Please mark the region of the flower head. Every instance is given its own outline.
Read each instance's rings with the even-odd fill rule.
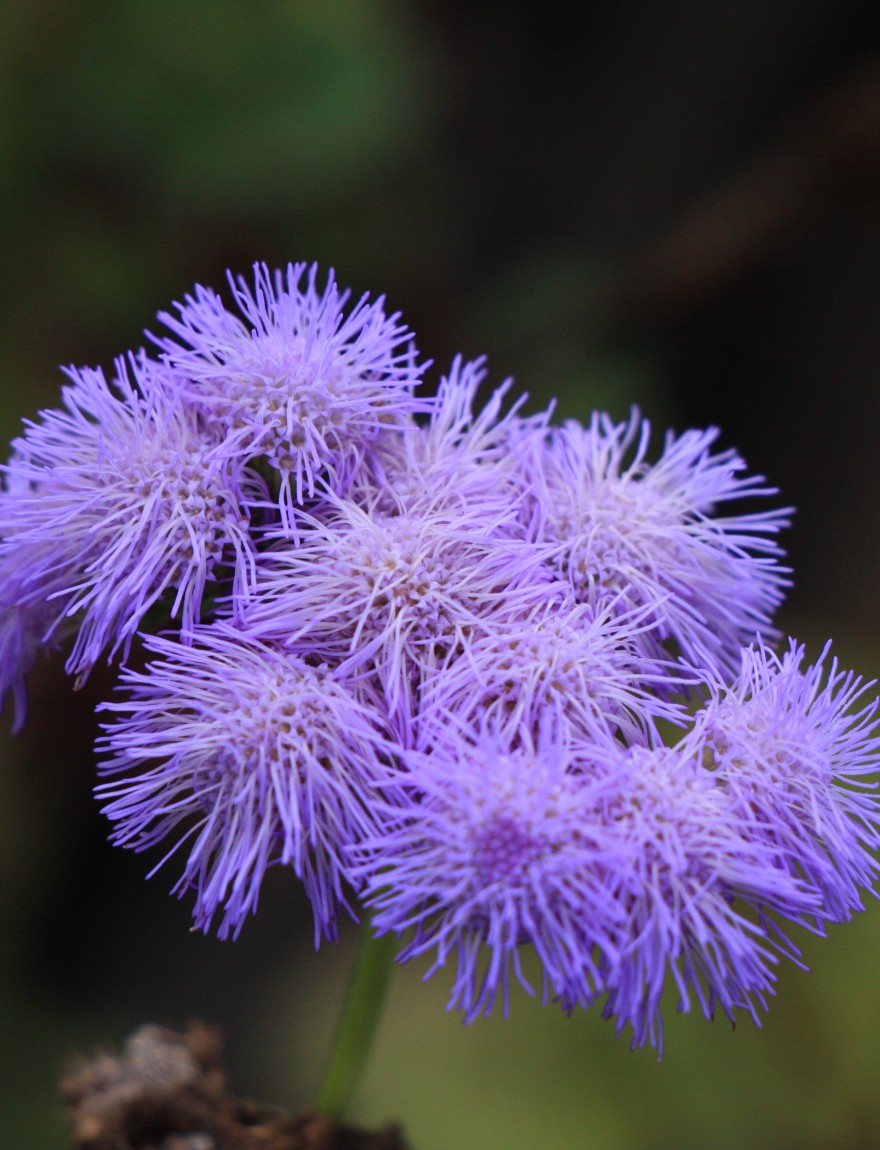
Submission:
[[[41,651],[53,651],[67,636],[67,628],[56,627],[57,608],[48,596],[51,588],[59,586],[45,566],[41,569],[36,555],[28,555],[28,565],[23,566],[21,560],[7,553],[0,557],[0,708],[11,695],[13,703],[13,733],[19,731],[24,723],[26,711],[26,678]]]
[[[166,858],[188,843],[188,854],[176,893],[195,889],[195,924],[205,931],[219,912],[219,935],[237,934],[245,917],[256,909],[262,879],[269,865],[290,865],[304,884],[313,906],[316,936],[335,937],[338,908],[346,905],[344,847],[377,828],[371,808],[374,787],[385,772],[388,750],[378,711],[323,669],[244,636],[225,623],[200,629],[193,647],[152,636],[144,642],[157,658],[142,672],[124,669],[121,679],[131,698],[105,706],[113,715],[99,746],[110,756],[100,770],[113,778],[96,789],[115,828],[112,841],[141,851],[170,836],[178,836]]]
[[[429,420],[408,434],[386,435],[377,440],[367,457],[368,466],[360,472],[348,494],[356,502],[387,514],[428,510],[439,505],[466,509],[478,502],[487,516],[507,513],[522,501],[522,486],[510,444],[512,434],[546,429],[547,413],[524,418],[519,412],[527,396],[521,396],[504,415],[501,407],[513,381],[508,379],[494,391],[480,410],[476,409],[477,393],[486,381],[487,371],[484,357],[469,362],[457,355],[447,373],[441,377]]]
[[[873,852],[880,844],[880,797],[874,776],[880,768],[880,700],[859,704],[869,686],[854,674],[840,670],[835,659],[827,667],[828,647],[816,664],[803,669],[804,649],[791,640],[788,650],[780,657],[760,642],[743,652],[740,676],[729,686],[716,686],[706,706],[696,714],[690,743],[726,788],[738,817],[748,824],[750,835],[776,849],[780,866],[804,879],[823,896],[817,918],[841,921],[862,908],[860,889],[870,889],[879,869]]]
[[[258,263],[252,281],[230,277],[234,310],[203,286],[161,316],[160,359],[121,358],[109,383],[100,371],[69,369],[62,407],[28,424],[0,475],[0,703],[11,697],[21,723],[25,675],[40,648],[74,638],[67,668],[82,678],[103,653],[127,655],[137,634],[150,661],[120,673],[124,696],[106,705],[99,795],[117,843],[140,851],[162,844],[183,862],[175,893],[194,891],[196,927],[235,936],[256,907],[267,868],[286,865],[302,881],[313,906],[316,945],[362,900],[379,931],[403,938],[400,957],[456,966],[451,1001],[469,1020],[504,1005],[516,980],[529,989],[522,954],[530,949],[541,968],[543,995],[567,1011],[596,1004],[639,1044],[662,1043],[661,997],[671,981],[681,1010],[759,1013],[772,990],[779,956],[799,960],[785,923],[816,929],[850,916],[879,872],[880,701],[864,703],[867,685],[826,657],[805,669],[802,647],[774,655],[772,616],[789,582],[776,538],[789,513],[736,503],[776,494],[730,450],[715,451],[716,429],[667,435],[655,461],[649,459],[650,426],[636,412],[623,424],[596,412],[587,426],[522,415],[524,397],[505,409],[508,381],[478,409],[485,361],[456,358],[430,401],[415,397],[422,372],[411,334],[380,299],[357,301],[305,263],[275,272]]]
[[[604,1016],[616,1018],[618,1032],[631,1026],[634,1045],[662,1044],[661,999],[669,977],[676,984],[681,1011],[695,1000],[708,1017],[718,1005],[731,1020],[740,1007],[755,1016],[773,987],[778,953],[797,954],[767,915],[768,910],[799,921],[818,904],[813,890],[780,868],[773,846],[753,836],[732,805],[725,787],[688,750],[564,739],[550,726],[533,741],[526,729],[515,738],[488,725],[466,729],[449,720],[445,739],[439,737],[428,754],[408,750],[401,756],[412,801],[381,804],[382,830],[351,849],[365,902],[373,907],[375,928],[407,935],[399,960],[433,954],[429,976],[455,955],[457,969],[450,1005],[463,1009],[467,1021],[491,1010],[500,993],[506,1009],[511,972],[528,989],[521,963],[521,947],[531,945],[541,963],[545,993],[566,1009],[591,1006],[604,997]]]
[[[757,1022],[757,1007],[764,1008],[775,979],[776,952],[796,953],[779,930],[768,923],[764,912],[770,908],[795,921],[816,905],[816,897],[793,876],[781,871],[773,847],[750,835],[748,825],[736,812],[723,785],[685,749],[607,746],[589,749],[586,758],[609,785],[601,794],[592,816],[615,834],[616,854],[604,868],[607,894],[623,918],[612,940],[617,954],[604,964],[605,1017],[615,1017],[618,1032],[630,1025],[635,1046],[649,1042],[662,1047],[661,1000],[668,977],[675,983],[679,997],[678,1010],[689,1010],[693,996],[708,1018],[717,1004],[732,1021],[737,1008],[745,1008]],[[562,994],[566,1005],[579,1003],[577,992]]]
[[[475,726],[483,716],[511,734],[523,729],[534,731],[551,725],[583,739],[597,741],[621,735],[628,741],[644,741],[658,718],[680,723],[684,720],[680,708],[656,690],[669,684],[671,673],[666,666],[647,657],[638,643],[647,610],[617,614],[607,606],[597,611],[589,605],[572,604],[559,592],[528,610],[508,617],[487,633],[475,636],[461,655],[427,682],[423,693],[421,746],[431,741],[435,727],[444,728],[450,715]]]
[[[608,416],[596,413],[587,428],[572,421],[544,436],[526,435],[518,445],[531,495],[527,503],[531,537],[556,544],[554,568],[569,581],[579,600],[599,605],[614,603],[617,610],[648,607],[656,625],[643,633],[649,650],[659,655],[664,641],[672,641],[686,661],[695,668],[736,669],[741,647],[759,631],[767,629],[787,583],[787,572],[777,564],[780,551],[773,537],[786,522],[787,511],[763,511],[721,516],[717,509],[732,500],[773,494],[761,477],[742,476],[744,464],[735,451],[709,453],[718,431],[689,431],[677,437],[668,433],[660,458],[653,465],[646,460],[651,427],[634,413],[626,424],[614,424]]]
[[[426,409],[427,403],[412,396],[424,367],[418,364],[410,332],[401,324],[398,312],[386,317],[383,297],[371,303],[365,295],[346,315],[349,292],[339,290],[331,270],[324,289],[317,287],[317,265],[294,264],[272,274],[265,264],[255,264],[253,289],[243,278],[228,277],[240,317],[228,309],[213,290],[200,286],[177,307],[178,317],[164,311],[159,317],[173,335],[153,338],[169,362],[190,380],[188,396],[216,421],[243,458],[263,456],[280,475],[283,510],[314,496],[319,482],[328,482],[335,491],[343,490],[362,457],[364,448],[388,428],[406,429],[412,413]]]
[[[238,596],[252,579],[253,551],[244,504],[262,490],[256,478],[229,459],[218,444],[206,435],[196,414],[182,400],[177,382],[164,368],[145,359],[118,360],[116,376],[109,385],[100,370],[69,370],[71,384],[64,389],[64,410],[47,410],[13,445],[13,456],[3,469],[8,496],[0,505],[0,562],[18,564],[29,573],[18,604],[29,608],[42,596],[41,617],[53,614],[56,623],[79,616],[79,630],[67,666],[72,673],[86,674],[105,649],[127,648],[148,609],[167,593],[171,597],[170,611],[186,633],[196,624],[207,583],[228,567]]]
[[[412,694],[427,675],[449,662],[473,636],[490,630],[499,618],[545,598],[550,580],[539,549],[509,536],[505,529],[515,512],[509,507],[500,515],[496,506],[436,507],[421,513],[371,514],[351,501],[335,501],[332,511],[320,520],[300,514],[298,539],[284,541],[261,558],[256,593],[243,612],[242,625],[252,633],[325,658],[344,660],[347,670],[375,670],[392,711],[411,707]]]
[[[604,827],[587,816],[602,782],[568,775],[566,746],[559,739],[541,736],[531,745],[527,733],[512,750],[509,740],[488,726],[470,733],[451,725],[447,741],[434,747],[430,755],[407,751],[402,758],[413,801],[384,805],[382,831],[353,847],[354,871],[364,882],[364,901],[373,908],[373,924],[379,932],[412,933],[399,955],[400,962],[433,952],[428,977],[454,956],[458,965],[450,1005],[463,1009],[466,1021],[491,1011],[500,993],[506,1012],[511,974],[530,990],[521,963],[521,946],[530,942],[541,959],[547,994],[578,985],[582,998],[597,993],[599,973],[591,951],[594,944],[607,950],[619,909],[605,895],[601,862],[607,863],[616,849]]]

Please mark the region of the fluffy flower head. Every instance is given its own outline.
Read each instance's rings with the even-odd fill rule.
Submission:
[[[880,843],[880,810],[874,777],[880,768],[880,700],[858,704],[871,684],[839,668],[836,659],[828,666],[828,647],[815,665],[803,668],[804,650],[793,641],[781,657],[760,642],[743,652],[740,676],[728,687],[718,687],[705,707],[696,715],[694,729],[689,738],[695,750],[724,783],[740,817],[747,821],[753,835],[777,849],[781,865],[794,874],[802,874],[822,895],[819,917],[840,922],[862,907],[860,888],[871,888],[879,868],[873,852]]]
[[[325,670],[247,638],[226,624],[201,629],[192,648],[156,636],[147,640],[147,648],[158,657],[144,672],[124,670],[121,683],[130,691],[130,700],[106,705],[114,716],[100,745],[110,756],[100,769],[115,778],[97,788],[106,814],[115,825],[113,841],[140,851],[176,834],[171,853],[189,843],[187,859],[175,891],[195,890],[195,923],[205,931],[220,912],[219,936],[238,932],[245,916],[256,909],[261,881],[269,865],[290,865],[306,887],[314,911],[316,936],[335,937],[337,912],[345,904],[343,848],[376,827],[370,811],[372,789],[383,774],[387,749],[377,711],[356,697]]]
[[[560,592],[529,610],[501,620],[493,631],[475,637],[461,656],[428,682],[423,695],[423,741],[430,740],[435,725],[443,729],[450,713],[475,726],[483,715],[505,731],[536,730],[550,725],[586,740],[598,741],[621,734],[629,741],[644,741],[657,718],[681,723],[680,709],[655,691],[669,682],[670,670],[646,656],[637,642],[644,627],[645,610],[619,614],[606,607],[596,612],[590,605],[573,604]]]
[[[608,416],[596,413],[587,428],[572,421],[544,436],[527,435],[518,443],[530,489],[530,529],[533,537],[557,543],[555,567],[570,583],[579,600],[597,605],[614,603],[618,610],[649,607],[656,625],[644,633],[648,648],[658,654],[661,641],[672,640],[688,663],[697,668],[736,669],[742,645],[769,624],[787,581],[774,536],[787,520],[785,510],[719,515],[717,509],[732,500],[772,494],[760,477],[743,476],[744,462],[731,450],[712,455],[710,449],[718,434],[715,429],[667,435],[659,461],[647,462],[650,428],[635,412],[627,424],[614,424]]]
[[[504,525],[513,515],[509,508],[499,522],[494,505],[488,517],[479,503],[463,509],[446,507],[396,515],[369,512],[350,501],[336,501],[331,512],[321,519],[299,516],[303,529],[297,540],[284,542],[261,559],[256,595],[243,613],[243,626],[254,634],[345,662],[349,669],[374,667],[394,711],[422,678],[444,664],[475,635],[492,627],[496,618],[545,596],[549,579],[538,550],[505,534]]]
[[[420,511],[443,505],[465,509],[478,503],[487,519],[507,514],[522,501],[521,485],[510,443],[512,435],[546,428],[547,413],[524,418],[519,412],[527,396],[521,396],[504,415],[501,408],[513,382],[508,379],[495,389],[481,409],[476,408],[477,395],[488,377],[484,357],[469,362],[457,355],[448,372],[441,377],[428,421],[405,435],[384,435],[368,455],[368,466],[357,477],[349,496],[364,505],[389,514]]]
[[[679,992],[679,1010],[689,1010],[693,995],[708,1017],[717,1003],[733,1021],[735,1008],[746,1008],[755,1019],[773,985],[779,936],[762,921],[743,913],[748,906],[776,908],[785,917],[798,918],[817,901],[797,880],[779,869],[776,854],[768,845],[749,836],[747,824],[737,816],[724,787],[686,749],[608,746],[590,750],[585,759],[609,782],[593,814],[619,841],[617,857],[605,869],[608,896],[621,911],[622,921],[614,940],[617,956],[603,968],[606,991],[605,1017],[615,1017],[618,1032],[630,1025],[635,1045],[663,1043],[660,1004],[667,978],[671,977]],[[569,1005],[579,1001],[577,992],[562,995]]]
[[[275,272],[258,263],[251,280],[230,277],[233,307],[202,286],[161,317],[160,359],[123,358],[108,383],[100,371],[70,369],[61,407],[28,424],[0,475],[0,702],[11,696],[21,722],[25,674],[40,649],[74,637],[67,669],[82,678],[101,655],[146,651],[148,662],[121,670],[122,695],[106,706],[99,793],[115,842],[139,851],[159,845],[182,863],[176,893],[194,892],[196,927],[234,936],[256,906],[267,869],[286,866],[302,881],[313,906],[316,942],[336,936],[339,914],[368,904],[377,930],[401,937],[400,959],[455,966],[451,1003],[469,1020],[507,1003],[512,984],[527,985],[524,951],[540,963],[543,994],[567,1011],[596,1004],[639,1044],[662,1042],[661,997],[671,981],[681,1009],[758,1014],[772,990],[779,955],[799,958],[783,929],[788,921],[819,931],[852,914],[879,872],[880,702],[864,703],[865,684],[824,657],[806,669],[801,647],[774,655],[772,615],[789,581],[776,538],[788,511],[762,509],[773,491],[731,450],[716,450],[716,429],[667,435],[652,462],[649,425],[636,412],[623,424],[595,412],[587,426],[521,414],[525,396],[505,409],[508,381],[478,409],[485,364],[456,357],[431,401],[415,397],[422,372],[410,333],[380,299],[355,301],[306,263]]]
[[[329,481],[334,490],[343,489],[368,445],[388,428],[405,429],[413,412],[426,409],[426,402],[414,399],[413,390],[421,374],[411,336],[396,313],[386,317],[383,298],[370,303],[365,295],[346,315],[349,291],[340,291],[331,272],[323,289],[317,287],[318,267],[295,263],[273,274],[264,264],[256,264],[253,288],[242,278],[229,277],[232,294],[242,318],[227,309],[215,291],[200,286],[177,307],[178,316],[163,311],[159,317],[173,335],[153,338],[169,361],[191,381],[190,397],[220,424],[243,457],[264,456],[282,477],[282,506],[314,496],[319,480]]]
[[[238,467],[204,431],[196,414],[182,400],[178,380],[164,368],[143,358],[117,362],[117,374],[110,385],[100,370],[69,370],[71,384],[64,389],[64,410],[45,411],[13,445],[13,455],[3,470],[9,496],[0,505],[0,554],[31,570],[26,599],[39,593],[54,606],[56,621],[81,615],[80,629],[67,666],[72,673],[86,673],[106,647],[126,649],[149,608],[168,592],[172,598],[170,613],[187,633],[198,619],[206,585],[221,565],[231,568],[236,595],[253,579],[252,548],[244,504],[260,496],[261,487],[256,477]]]
[[[610,848],[602,827],[584,817],[601,783],[567,775],[567,750],[558,739],[541,737],[535,746],[525,738],[512,750],[510,740],[488,727],[470,733],[451,726],[445,745],[436,745],[429,756],[413,752],[403,755],[410,786],[418,789],[419,804],[390,806],[383,813],[383,833],[366,839],[355,848],[356,871],[365,881],[364,900],[373,907],[373,923],[379,931],[413,932],[400,954],[400,962],[433,951],[433,961],[427,978],[454,955],[458,966],[450,1004],[463,1010],[467,1021],[492,1010],[499,993],[507,1009],[511,973],[529,990],[520,959],[520,946],[531,942],[542,961],[546,991],[553,993],[577,983],[583,995],[595,993],[598,974],[584,936],[587,923],[593,941],[608,944],[617,909],[604,895],[597,859],[608,860]]]

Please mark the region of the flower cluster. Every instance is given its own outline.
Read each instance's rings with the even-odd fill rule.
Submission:
[[[710,430],[669,434],[653,453],[649,425],[636,411],[622,424],[598,412],[583,426],[505,405],[509,381],[477,407],[486,364],[457,358],[429,395],[412,335],[381,300],[355,302],[315,268],[297,264],[278,274],[257,265],[252,282],[230,278],[234,307],[203,287],[161,318],[153,349],[119,359],[109,380],[100,370],[68,368],[62,408],[43,412],[13,444],[0,493],[0,699],[12,698],[17,726],[25,715],[25,677],[41,648],[66,649],[68,670],[81,681],[100,658],[120,660],[120,695],[105,705],[98,793],[118,844],[183,860],[176,893],[194,892],[196,927],[234,936],[256,907],[267,868],[289,866],[313,904],[316,943],[336,937],[340,915],[369,913],[375,931],[400,936],[399,959],[455,966],[451,1002],[469,1020],[507,1002],[514,982],[530,990],[524,951],[537,955],[544,998],[568,1010],[596,1005],[638,1044],[662,1042],[661,998],[670,983],[682,1008],[759,1015],[772,991],[779,957],[798,957],[786,923],[820,931],[858,911],[877,874],[880,809],[872,778],[880,765],[878,702],[826,652],[811,666],[797,643],[782,644],[771,620],[790,580],[777,539],[789,511],[765,506],[775,492]]]

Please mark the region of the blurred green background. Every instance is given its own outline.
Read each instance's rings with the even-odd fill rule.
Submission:
[[[246,273],[253,261],[318,260],[357,292],[385,293],[418,333],[421,350],[442,370],[456,352],[489,355],[495,383],[512,373],[537,408],[556,394],[561,414],[585,417],[597,405],[621,415],[637,402],[660,428],[712,424],[799,509],[787,542],[798,581],[780,623],[817,651],[830,635],[843,662],[873,676],[880,668],[880,387],[880,64],[875,5],[837,0],[631,0],[599,5],[249,0],[6,0],[0,13],[0,431],[5,442],[40,407],[57,403],[60,363],[100,364],[141,341],[156,312],[200,282],[222,287],[226,268]],[[0,812],[0,1143],[18,1150],[62,1150],[66,1135],[53,1084],[69,1052],[115,1043],[146,1019],[180,1026],[193,1016],[223,1025],[235,1090],[298,1109],[311,1101],[353,953],[353,935],[315,955],[307,908],[288,875],[273,874],[261,910],[234,944],[189,933],[189,907],[167,897],[172,873],[144,882],[147,860],[110,849],[92,798],[94,705],[112,690],[112,673],[98,674],[75,696],[59,667],[45,664],[34,677],[28,728],[13,740],[3,727]],[[402,1121],[416,1150],[508,1148],[839,1150],[880,1145],[880,907],[873,905],[851,925],[802,942],[811,974],[786,968],[763,1030],[669,1014],[666,1058],[630,1050],[594,1012],[569,1020],[518,995],[510,1017],[465,1027],[443,1008],[447,983],[401,969],[354,1117],[365,1122]]]

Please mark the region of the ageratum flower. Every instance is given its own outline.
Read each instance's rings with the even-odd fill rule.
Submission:
[[[689,742],[725,787],[739,818],[747,824],[749,835],[776,850],[780,866],[805,880],[822,895],[817,920],[844,921],[863,907],[860,890],[871,889],[879,868],[873,852],[880,844],[880,799],[875,778],[880,764],[880,699],[860,703],[871,684],[839,668],[835,658],[827,667],[828,646],[816,664],[803,668],[804,649],[791,640],[787,651],[780,657],[761,642],[743,652],[740,675],[729,687],[716,685],[708,703],[697,714]]]
[[[0,709],[11,695],[13,703],[13,734],[21,730],[26,714],[26,679],[41,650],[54,651],[67,636],[64,628],[57,625],[57,607],[52,600],[52,592],[63,591],[64,585],[54,570],[57,543],[49,541],[42,548],[32,545],[27,550],[26,561],[8,549],[0,549]],[[6,476],[0,495],[0,522],[14,512],[16,503],[31,496],[31,485],[14,472]]]
[[[338,289],[332,270],[323,289],[317,288],[318,266],[299,263],[273,273],[263,264],[255,264],[253,289],[241,278],[228,277],[233,297],[243,319],[228,310],[217,293],[200,285],[177,306],[178,316],[162,311],[159,318],[174,336],[152,337],[166,358],[189,379],[188,397],[216,421],[242,458],[264,457],[279,475],[282,511],[313,497],[322,482],[341,492],[359,465],[365,448],[388,429],[411,429],[411,414],[428,409],[428,402],[414,398],[413,391],[422,374],[410,333],[400,322],[399,312],[386,317],[383,296],[370,304],[366,295],[345,315],[350,292]]]
[[[30,612],[37,597],[43,597],[42,616],[53,613],[57,625],[76,617],[80,627],[67,665],[70,673],[85,675],[106,648],[126,650],[149,608],[168,594],[171,613],[186,634],[196,624],[208,582],[229,567],[236,597],[252,582],[253,552],[244,505],[260,498],[261,484],[226,455],[221,446],[207,436],[196,413],[182,401],[178,382],[166,368],[142,358],[117,361],[117,373],[109,385],[101,370],[69,368],[70,384],[63,389],[64,410],[45,410],[13,444],[13,455],[3,469],[7,497],[0,504],[0,565],[16,564],[29,573],[19,605]]]
[[[425,676],[446,665],[476,635],[491,631],[498,619],[546,599],[550,580],[540,548],[506,535],[515,509],[475,501],[462,508],[440,504],[425,511],[390,515],[368,512],[351,501],[336,500],[321,520],[300,513],[297,538],[279,543],[277,549],[260,556],[256,593],[242,611],[242,626],[251,633],[324,658],[344,661],[345,671],[375,671],[392,711],[405,718],[412,713],[413,695]]]
[[[657,694],[657,688],[668,685],[672,674],[668,667],[645,656],[637,641],[645,625],[646,608],[619,615],[607,607],[597,612],[589,605],[571,605],[561,594],[521,614],[502,621],[491,632],[474,637],[463,654],[427,682],[423,691],[421,745],[428,746],[435,728],[445,730],[449,715],[475,726],[483,716],[513,737],[516,731],[552,727],[591,742],[614,736],[641,743],[651,735],[659,718],[682,725],[684,720],[680,706]]]
[[[517,444],[530,494],[527,504],[531,537],[556,543],[555,570],[569,582],[579,600],[599,606],[613,604],[618,611],[649,607],[656,625],[643,633],[650,653],[658,654],[669,641],[692,667],[736,672],[740,649],[759,631],[770,633],[770,620],[787,584],[787,571],[779,566],[780,550],[773,537],[788,522],[785,509],[720,515],[719,510],[732,501],[775,494],[760,476],[743,476],[744,463],[734,451],[711,452],[717,429],[667,434],[660,458],[652,465],[647,457],[651,427],[634,412],[627,423],[614,424],[608,415],[595,413],[588,428],[572,421],[544,436],[526,435]]]
[[[186,853],[183,874],[173,890],[180,895],[195,890],[194,921],[205,932],[219,914],[218,936],[237,935],[246,916],[256,910],[263,875],[271,865],[289,865],[304,884],[314,911],[316,946],[321,937],[335,938],[338,909],[346,907],[344,847],[377,830],[372,808],[374,787],[386,772],[387,743],[377,711],[363,690],[359,698],[327,670],[247,637],[222,622],[200,629],[192,647],[154,636],[144,642],[155,658],[144,672],[124,669],[121,680],[131,697],[103,707],[114,715],[98,745],[110,755],[100,772],[113,778],[96,788],[105,813],[114,824],[112,842],[141,851],[172,838],[165,860],[178,851]]]
[[[67,636],[65,629],[56,627],[57,608],[47,595],[50,589],[58,586],[47,563],[40,565],[37,556],[29,553],[27,565],[7,554],[0,558],[0,708],[11,694],[13,702],[13,734],[21,730],[26,714],[26,678],[41,651],[54,651]]]
[[[779,868],[777,851],[751,834],[721,782],[685,749],[637,746],[626,749],[617,744],[591,748],[586,757],[607,783],[593,814],[605,828],[613,828],[623,862],[606,867],[608,895],[623,914],[622,925],[612,939],[618,956],[603,967],[606,998],[602,1015],[615,1019],[618,1033],[631,1026],[634,1047],[649,1041],[662,1049],[661,1001],[668,978],[676,987],[679,1011],[689,1011],[694,998],[705,1015],[711,1018],[717,1005],[732,1022],[737,1009],[745,1009],[756,1021],[774,984],[778,953],[797,959],[797,952],[781,930],[766,917],[769,910],[798,923],[818,904],[814,893],[794,875]],[[567,1007],[579,1002],[577,991],[561,995]]]
[[[428,977],[455,955],[457,966],[450,1004],[463,1010],[467,1021],[492,1009],[500,993],[506,1012],[511,971],[526,988],[520,949],[530,943],[541,963],[545,991],[567,1011],[604,1001],[603,1015],[615,1018],[618,1032],[631,1027],[634,1046],[662,1043],[661,997],[671,977],[684,1012],[695,1002],[710,1017],[717,1005],[732,1020],[740,1007],[756,1018],[773,986],[779,953],[796,958],[796,951],[766,915],[771,911],[799,922],[819,904],[815,891],[779,867],[776,849],[748,833],[748,824],[737,816],[725,787],[688,752],[664,747],[625,747],[613,739],[564,741],[555,726],[531,743],[526,731],[515,740],[486,726],[466,732],[449,717],[446,740],[438,739],[429,753],[404,752],[403,761],[414,802],[387,804],[381,833],[351,849],[377,931],[405,935],[400,961],[431,953]]]
[[[149,663],[121,671],[122,696],[106,706],[99,794],[117,844],[179,857],[178,895],[193,891],[195,926],[234,937],[257,906],[266,870],[285,865],[302,881],[313,906],[316,942],[336,936],[339,916],[367,904],[377,929],[402,938],[401,959],[455,966],[451,1002],[469,1020],[492,1011],[537,962],[544,997],[567,1011],[598,1005],[635,1044],[662,1043],[661,999],[671,988],[681,1009],[758,1016],[772,992],[779,958],[799,960],[787,924],[821,930],[852,915],[879,873],[880,702],[865,703],[866,684],[824,656],[810,668],[798,646],[774,655],[772,617],[789,581],[777,540],[788,511],[762,509],[774,491],[732,451],[715,451],[716,430],[668,433],[655,461],[649,459],[649,425],[636,413],[619,425],[605,415],[551,429],[548,413],[526,417],[503,385],[478,409],[485,363],[455,358],[433,401],[414,396],[422,372],[409,331],[378,301],[350,304],[331,274],[321,289],[316,267],[297,264],[277,273],[257,264],[252,282],[230,278],[235,310],[201,286],[163,320],[159,363],[142,355],[120,362],[109,384],[99,371],[70,369],[62,410],[44,412],[15,443],[0,492],[0,702],[10,698],[21,723],[25,674],[40,648],[74,639],[68,667],[79,676],[141,635]],[[143,635],[174,622],[178,634]]]
[[[503,415],[502,405],[513,381],[508,379],[495,390],[481,409],[475,410],[477,394],[488,377],[484,357],[469,362],[457,355],[448,373],[441,377],[429,420],[408,434],[386,435],[378,439],[366,458],[367,465],[357,476],[347,496],[362,505],[391,515],[404,511],[420,511],[442,504],[464,508],[477,500],[485,509],[494,504],[502,513],[523,499],[515,456],[510,451],[510,438],[514,431],[522,435],[527,427],[533,431],[546,429],[547,413],[524,418],[519,412],[526,398],[525,394]]]
[[[395,932],[409,935],[398,957],[401,963],[425,954],[433,957],[426,978],[455,958],[456,972],[449,1005],[462,1009],[466,1021],[491,1012],[499,996],[507,1012],[511,977],[531,991],[521,960],[523,944],[531,943],[541,960],[545,998],[577,985],[580,998],[594,997],[602,986],[594,952],[613,954],[613,934],[619,930],[620,909],[606,896],[604,870],[620,849],[613,833],[590,816],[605,781],[568,774],[569,756],[564,740],[539,733],[534,743],[524,731],[516,749],[488,724],[470,733],[450,722],[446,743],[438,742],[429,755],[409,750],[401,757],[412,802],[381,805],[382,830],[353,847],[354,872],[364,883],[363,899],[372,909],[372,923],[378,933]]]

